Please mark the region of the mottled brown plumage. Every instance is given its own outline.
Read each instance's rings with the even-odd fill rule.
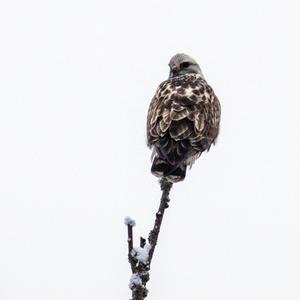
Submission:
[[[186,68],[180,69],[181,62],[192,61],[196,64],[190,57],[182,54],[178,54],[184,56],[179,61],[179,65],[175,74],[171,72],[170,78],[160,84],[150,104],[147,121],[147,140],[149,148],[153,147],[153,163],[151,171],[155,175],[159,177],[166,177],[174,182],[184,180],[187,166],[192,164],[204,151],[209,150],[211,144],[215,142],[219,131],[220,113],[220,104],[212,89],[206,82],[198,65],[199,71],[191,71]]]

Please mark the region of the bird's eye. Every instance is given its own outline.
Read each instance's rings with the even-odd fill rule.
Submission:
[[[180,68],[185,69],[183,68],[188,68],[190,65],[190,63],[188,62],[184,62],[180,64]]]

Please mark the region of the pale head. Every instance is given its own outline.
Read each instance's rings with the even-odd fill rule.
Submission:
[[[170,78],[183,75],[190,73],[192,73],[199,74],[203,79],[204,77],[200,68],[198,64],[194,59],[187,55],[182,53],[181,53],[174,55],[169,62],[170,72],[169,78]]]

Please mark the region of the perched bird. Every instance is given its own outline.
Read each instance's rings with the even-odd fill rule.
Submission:
[[[209,150],[212,143],[215,143],[219,131],[220,115],[221,110],[219,101],[212,89],[207,83],[197,62],[192,58],[185,54],[177,54],[171,58],[169,63],[170,71],[169,78],[160,84],[149,106],[147,121],[147,143],[150,148],[154,148],[152,156],[153,160],[151,171],[155,176],[167,179],[172,182],[176,182],[181,181],[185,178],[187,166],[191,166],[194,162],[204,151]]]

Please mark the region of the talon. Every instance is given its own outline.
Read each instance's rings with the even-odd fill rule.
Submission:
[[[169,178],[164,177],[162,179],[161,177],[160,184],[161,190],[163,191],[171,186],[172,186],[172,182],[167,179]]]

